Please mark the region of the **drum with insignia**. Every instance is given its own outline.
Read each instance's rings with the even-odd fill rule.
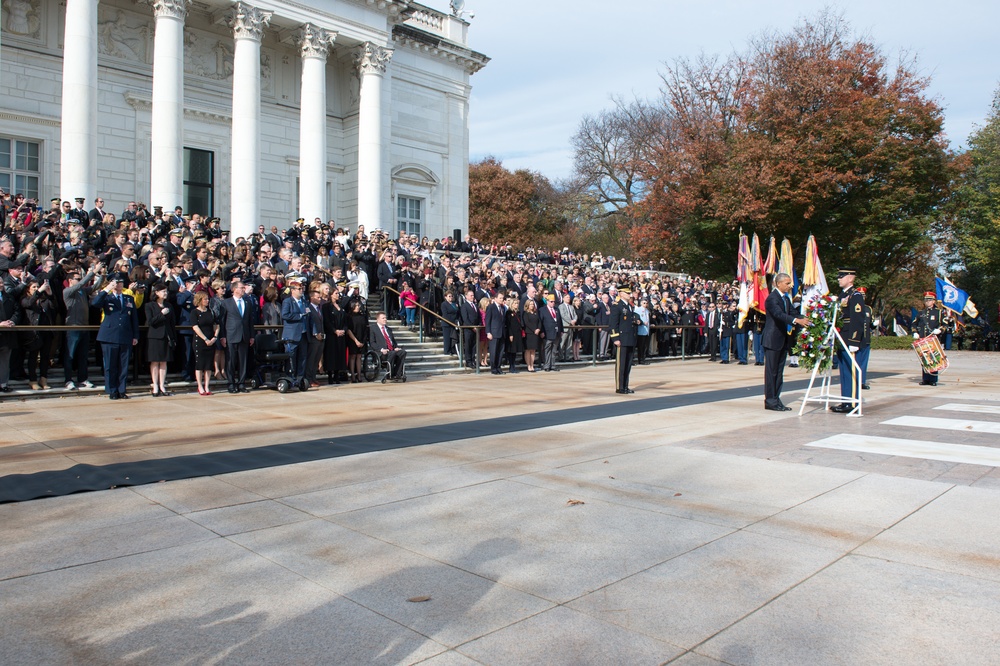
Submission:
[[[941,344],[937,336],[932,334],[914,341],[912,345],[925,371],[932,374],[940,373],[949,367],[948,361]]]

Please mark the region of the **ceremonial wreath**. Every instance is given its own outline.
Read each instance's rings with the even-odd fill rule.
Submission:
[[[810,322],[809,326],[803,328],[796,338],[796,344],[793,353],[799,356],[799,364],[809,370],[818,366],[819,372],[825,372],[831,367],[834,353],[834,344],[832,339],[828,341],[827,336],[833,315],[836,310],[838,321],[834,324],[839,327],[841,316],[840,311],[835,307],[838,297],[831,294],[826,294],[813,300],[808,304],[804,315]]]

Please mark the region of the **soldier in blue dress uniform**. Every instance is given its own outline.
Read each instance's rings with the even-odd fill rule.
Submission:
[[[865,322],[864,297],[854,286],[857,272],[855,268],[840,268],[838,272],[838,283],[841,288],[840,305],[843,317],[840,333],[847,348],[838,347],[837,352],[841,389],[841,395],[846,398],[859,399],[861,389],[862,375],[853,360],[855,354],[863,347]],[[830,408],[832,412],[843,413],[851,412],[856,406],[857,402],[844,402],[839,405]]]
[[[103,356],[106,392],[111,400],[128,399],[126,388],[131,348],[137,344],[139,335],[138,312],[133,297],[122,292],[123,286],[128,277],[123,273],[118,273],[110,279],[108,287],[98,292],[91,300],[92,306],[102,309],[103,317],[96,340],[101,344]]]

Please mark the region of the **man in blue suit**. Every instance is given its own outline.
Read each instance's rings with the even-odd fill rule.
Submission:
[[[306,315],[307,307],[303,297],[303,284],[296,278],[292,278],[289,286],[290,294],[282,303],[282,339],[285,340],[286,351],[290,356],[294,378],[294,385],[299,388],[305,376],[308,357],[308,342],[306,338]]]
[[[775,411],[791,411],[789,407],[785,406],[780,399],[783,377],[784,366],[788,351],[792,345],[791,330],[793,325],[809,326],[809,320],[803,317],[797,317],[789,295],[792,284],[791,276],[780,272],[774,278],[773,289],[765,301],[766,320],[762,336],[764,351],[765,375],[765,409]]]
[[[138,342],[139,328],[137,310],[133,297],[122,292],[124,282],[129,278],[124,274],[117,274],[112,277],[108,286],[93,297],[91,304],[102,310],[103,318],[97,337],[102,348],[106,390],[111,400],[128,399],[126,388],[131,349]]]

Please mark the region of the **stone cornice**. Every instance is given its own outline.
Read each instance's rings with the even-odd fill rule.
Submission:
[[[410,26],[396,26],[393,31],[392,38],[395,44],[451,62],[461,65],[468,73],[473,74],[480,70],[490,61],[489,57]]]
[[[231,113],[227,110],[210,108],[206,107],[200,108],[194,108],[185,106],[184,111],[185,116],[222,124],[230,126],[232,119]],[[123,93],[124,100],[134,109],[138,111],[151,111],[152,107],[151,97],[131,91],[127,91]]]
[[[55,127],[61,127],[61,119],[52,117],[36,116],[7,111],[0,111],[0,121],[20,122]]]

